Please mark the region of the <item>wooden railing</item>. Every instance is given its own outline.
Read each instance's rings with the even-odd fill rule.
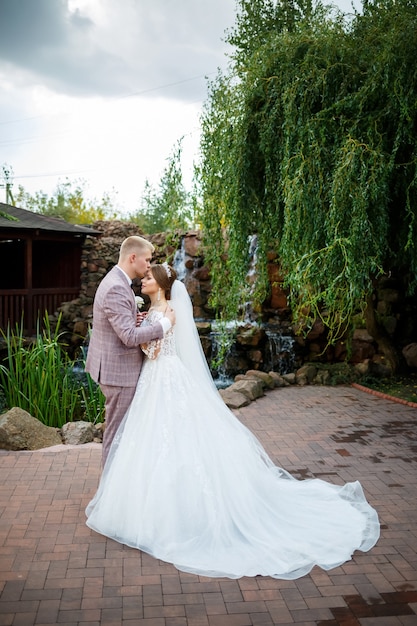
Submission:
[[[5,331],[9,323],[11,328],[15,328],[16,324],[20,325],[23,316],[23,324],[25,333],[29,334],[33,334],[36,329],[38,320],[42,321],[46,311],[49,314],[54,314],[62,303],[75,299],[79,294],[79,287],[72,288],[42,288],[29,290],[25,289],[0,290],[0,328]]]

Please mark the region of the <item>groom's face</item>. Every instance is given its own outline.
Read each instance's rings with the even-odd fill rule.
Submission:
[[[145,252],[143,253],[139,253],[134,255],[133,266],[137,278],[141,278],[149,271],[152,258],[152,252]]]

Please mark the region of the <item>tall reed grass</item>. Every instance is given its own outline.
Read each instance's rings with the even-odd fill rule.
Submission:
[[[84,419],[94,423],[99,422],[104,420],[105,406],[105,398],[98,384],[94,382],[90,375],[85,372],[85,365],[86,353],[85,349],[82,349],[81,370],[81,385],[80,389],[81,397],[81,405],[84,412]]]
[[[84,372],[82,377],[76,374],[74,361],[70,359],[61,341],[63,336],[59,333],[60,317],[54,332],[51,328],[49,319],[46,314],[42,331],[38,324],[36,336],[33,340],[25,337],[23,331],[23,321],[12,330],[8,325],[7,332],[1,331],[7,350],[7,355],[0,367],[0,382],[5,403],[8,408],[20,407],[47,425],[59,428],[66,422],[82,419],[95,422],[103,419],[104,411],[104,396],[88,374]]]

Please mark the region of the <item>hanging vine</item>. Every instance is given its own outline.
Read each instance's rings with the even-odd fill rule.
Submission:
[[[258,280],[254,296],[258,303],[265,299],[268,287],[266,271],[267,251],[274,248],[284,271],[294,317],[307,328],[319,316],[325,321],[331,342],[347,332],[355,313],[366,305],[376,276],[394,269],[409,275],[410,294],[417,288],[417,67],[417,5],[415,0],[379,0],[365,3],[363,12],[347,19],[318,3],[313,10],[308,3],[241,2],[236,27],[228,39],[236,48],[228,75],[216,77],[202,119],[202,158],[201,181],[204,204],[202,219],[208,260],[212,267],[213,286],[212,303],[227,317],[237,316],[247,289],[248,237],[258,233]]]

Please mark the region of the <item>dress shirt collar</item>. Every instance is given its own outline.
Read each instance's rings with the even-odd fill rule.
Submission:
[[[129,285],[132,286],[132,280],[126,273],[118,264],[117,267],[122,273],[126,278],[128,282]]]

